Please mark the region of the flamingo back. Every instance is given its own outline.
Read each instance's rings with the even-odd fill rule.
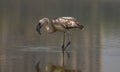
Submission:
[[[78,23],[74,17],[59,17],[54,19],[53,18],[52,22],[55,27],[59,27],[57,26],[62,27],[66,29],[77,28],[78,28],[82,25],[79,24],[79,21]]]

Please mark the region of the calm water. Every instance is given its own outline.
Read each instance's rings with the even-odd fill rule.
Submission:
[[[85,28],[81,31],[80,31],[76,29],[71,31],[72,36],[71,37],[72,43],[67,50],[70,54],[71,56],[69,60],[65,54],[65,65],[69,68],[80,69],[84,72],[119,72],[120,70],[120,38],[120,28],[119,30],[120,24],[119,26],[120,20],[120,2],[116,0],[112,1],[113,0],[92,0],[88,1],[88,0],[81,1],[81,0],[50,0],[33,0],[35,1],[29,0],[1,0],[0,3],[1,12],[0,15],[0,72],[35,72],[35,68],[34,67],[37,62],[40,61],[40,65],[42,72],[44,72],[46,64],[51,63],[57,65],[61,65],[62,63],[61,46],[63,33],[59,32],[54,33],[52,34],[48,34],[43,27],[42,31],[42,35],[41,36],[35,31],[36,23],[37,25],[39,19],[43,17],[49,17],[50,19],[55,17],[64,16],[72,16],[76,18],[79,22],[85,26]]]

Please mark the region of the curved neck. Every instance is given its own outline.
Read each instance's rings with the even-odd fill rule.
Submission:
[[[51,22],[48,18],[45,18],[46,22],[46,26],[45,27],[48,32],[50,32],[50,33],[55,31],[53,26]]]

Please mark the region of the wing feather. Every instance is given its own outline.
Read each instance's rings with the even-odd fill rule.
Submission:
[[[78,23],[74,17],[59,17],[57,18],[56,18],[52,20],[54,24],[55,23],[57,25],[61,25],[66,28],[73,27],[77,26],[77,22]]]

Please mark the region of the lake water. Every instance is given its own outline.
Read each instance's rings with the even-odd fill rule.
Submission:
[[[35,1],[29,0],[1,0],[0,3],[0,7],[1,11],[0,16],[0,72],[35,72],[35,64],[39,61],[40,61],[40,65],[42,72],[44,72],[45,68],[45,66],[49,63],[51,63],[55,65],[62,65],[62,58],[61,49],[63,34],[62,32],[57,32],[52,34],[48,34],[43,26],[42,30],[42,34],[41,36],[37,33],[35,29],[37,24],[38,24],[39,19],[44,18],[42,17],[47,17],[51,19],[55,17],[66,16],[72,16],[76,18],[79,22],[85,26],[83,30],[79,31],[81,30],[76,29],[70,30],[71,34],[71,39],[72,43],[71,44],[67,50],[68,51],[70,55],[70,59],[67,58],[67,55],[65,55],[65,66],[69,68],[79,69],[83,72],[119,72],[120,70],[120,38],[120,28],[119,30],[120,24],[119,26],[120,20],[120,2],[116,0],[112,1],[113,0],[89,0],[91,1],[85,0],[84,1],[78,0],[50,0],[52,1],[46,0],[33,0]]]

